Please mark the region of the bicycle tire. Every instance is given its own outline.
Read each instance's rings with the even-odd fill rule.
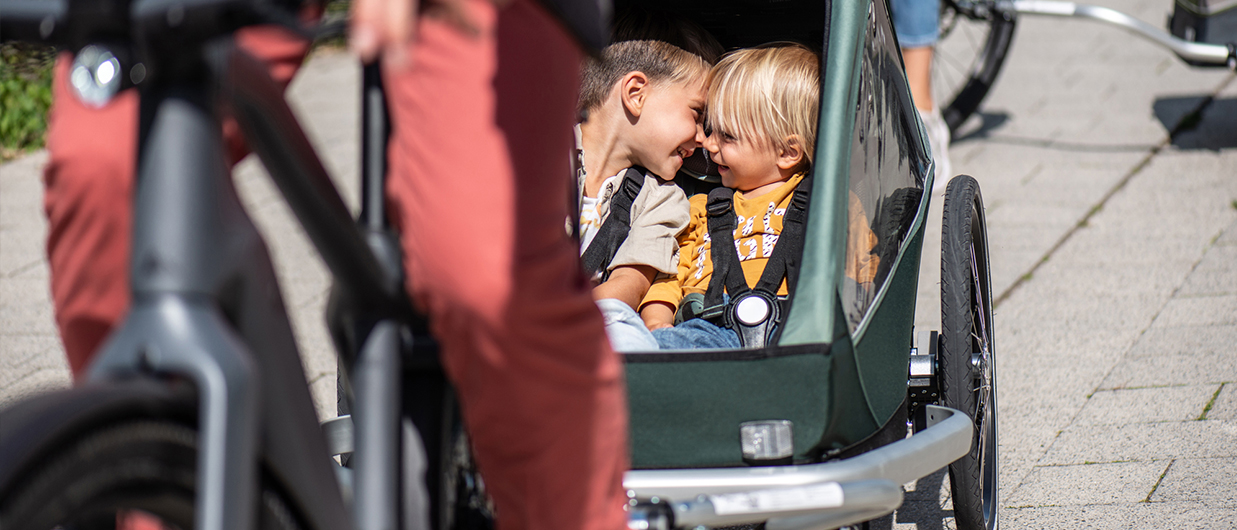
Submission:
[[[26,530],[114,528],[119,514],[141,512],[158,520],[164,528],[194,528],[194,506],[196,485],[197,433],[193,428],[169,420],[151,419],[134,419],[103,426],[81,434],[72,441],[46,453],[40,464],[28,469],[17,479],[4,500],[0,502],[0,527],[9,530]],[[257,507],[260,530],[298,530],[303,527],[283,495],[263,479]]]
[[[932,90],[943,117],[951,132],[955,133],[961,126],[979,107],[990,91],[1000,72],[1012,43],[1016,22],[1016,14],[1012,9],[999,4],[998,0],[941,0],[940,35],[933,55]]]
[[[993,338],[991,286],[986,231],[982,199],[978,184],[971,176],[961,175],[951,180],[946,192],[942,229],[941,294],[942,327],[938,360],[943,404],[968,414],[974,423],[973,440],[969,452],[949,466],[955,520],[960,530],[993,529],[997,528],[999,480],[995,350]]]

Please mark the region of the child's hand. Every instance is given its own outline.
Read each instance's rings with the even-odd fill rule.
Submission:
[[[664,302],[651,302],[641,309],[641,316],[646,326],[650,331],[673,326],[675,311],[674,307]]]

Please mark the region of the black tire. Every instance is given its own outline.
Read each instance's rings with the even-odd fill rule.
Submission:
[[[956,131],[978,108],[992,87],[1002,67],[1011,44],[1016,24],[1016,14],[1009,8],[997,8],[997,0],[941,0],[940,37],[933,56],[932,87],[934,97],[951,132]]]
[[[998,462],[996,382],[992,319],[992,303],[986,230],[982,199],[978,184],[972,177],[961,175],[949,182],[943,210],[941,290],[942,302],[942,325],[938,362],[943,404],[971,415],[975,427],[973,442],[969,453],[950,465],[949,471],[957,528],[964,530],[997,528],[999,469]]]
[[[144,419],[128,421],[95,429],[77,436],[75,440],[46,455],[37,466],[28,469],[17,478],[0,505],[0,528],[7,530],[29,530],[114,528],[119,514],[141,511],[162,521],[164,528],[192,529],[194,525],[194,505],[197,446],[195,429],[170,421]],[[302,526],[280,493],[264,481],[257,509],[260,517],[258,528],[265,530],[297,530]]]

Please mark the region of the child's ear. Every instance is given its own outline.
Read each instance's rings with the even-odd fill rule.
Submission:
[[[620,99],[627,113],[634,118],[638,118],[641,114],[648,97],[650,83],[648,78],[642,71],[632,71],[623,76],[619,82]]]
[[[788,170],[793,169],[800,165],[806,158],[805,147],[800,137],[797,134],[786,137],[786,146],[779,150],[777,164],[780,169]]]

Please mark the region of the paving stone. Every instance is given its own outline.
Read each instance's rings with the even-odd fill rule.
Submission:
[[[1161,355],[1128,358],[1121,361],[1104,379],[1099,388],[1106,389],[1174,385],[1190,385],[1216,383],[1234,380],[1237,376],[1237,356],[1227,350],[1222,352],[1216,351],[1202,351],[1187,353],[1177,353],[1165,352]]]
[[[56,332],[46,280],[38,278],[10,278],[0,282],[0,333],[13,335],[18,334],[51,334]]]
[[[1145,499],[1152,491],[1168,463],[1163,461],[1146,462],[1126,462],[1118,463],[1035,467],[1030,476],[1004,504],[1008,506],[1074,506],[1100,504],[1137,503]]]
[[[6,387],[0,395],[0,410],[21,400],[54,390],[70,387],[71,383],[71,378],[67,370],[49,369],[43,369],[28,374]]]
[[[1209,249],[1187,279],[1176,295],[1184,297],[1198,295],[1237,294],[1237,271],[1233,270],[1232,265],[1237,262],[1237,246],[1229,246],[1217,245]]]
[[[1201,458],[1199,459],[1180,459],[1173,461],[1159,486],[1151,498],[1151,502],[1191,502],[1206,506],[1237,508],[1237,481],[1232,480],[1237,473],[1237,458]]]
[[[1232,246],[1237,245],[1237,222],[1234,222],[1225,228],[1221,234],[1217,239],[1215,243],[1218,246]]]
[[[1207,419],[1218,420],[1237,420],[1237,383],[1225,383],[1221,391],[1216,397],[1215,401],[1207,414]]]
[[[1226,325],[1232,325],[1237,324],[1237,294],[1227,295],[1182,297],[1171,299],[1154,321],[1153,327],[1164,327]]]
[[[1178,458],[1237,457],[1237,422],[1229,421],[1207,420],[1202,421],[1147,423],[1116,425],[1077,426],[1066,429],[1051,447],[1041,463],[1047,465],[1163,460]]]
[[[1109,530],[1140,528],[1155,528],[1169,526],[1176,529],[1205,530],[1237,527],[1237,513],[1230,509],[1201,506],[1196,503],[1184,502],[1143,503],[1103,505],[1019,508],[1002,510],[1001,528],[1034,530],[1045,529]]]
[[[1076,419],[1073,425],[1102,425],[1197,420],[1220,386],[1218,385],[1187,386],[1142,388],[1098,391],[1089,398],[1086,405]]]

